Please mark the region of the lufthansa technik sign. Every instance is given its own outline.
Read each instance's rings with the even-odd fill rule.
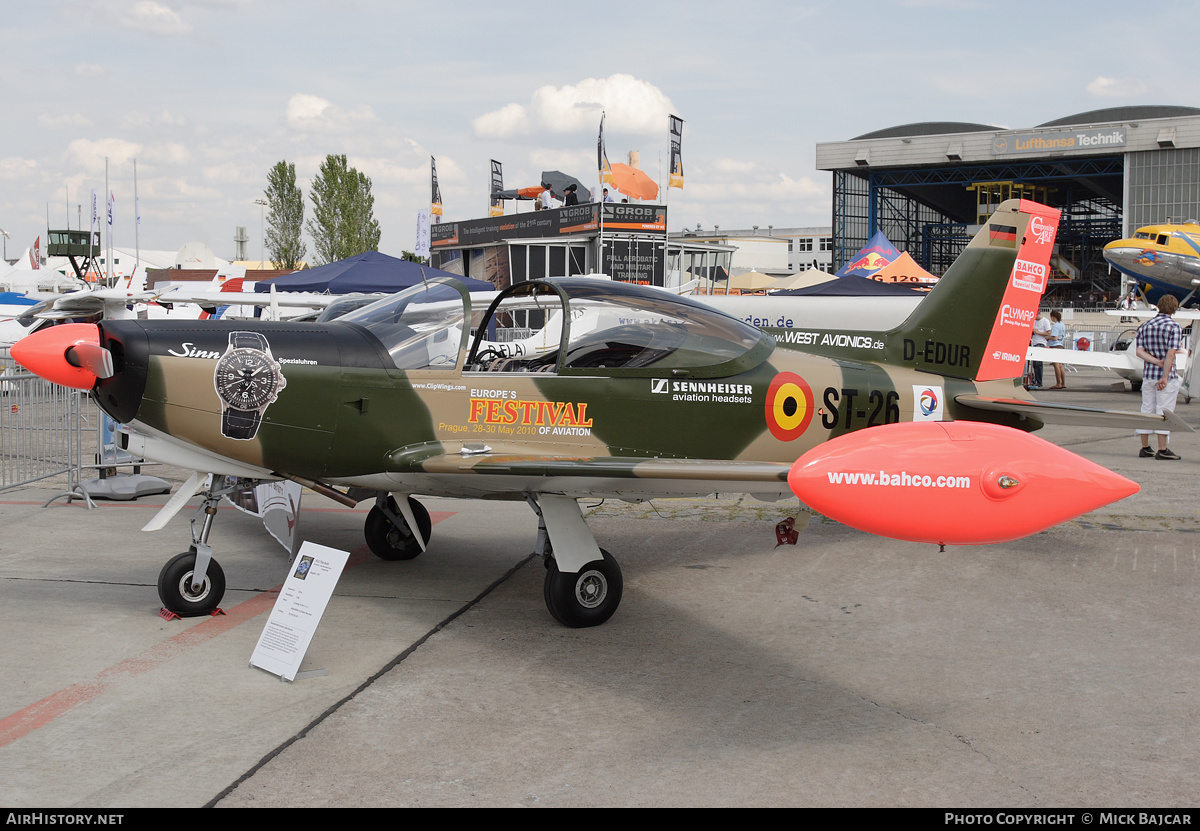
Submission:
[[[1127,137],[1127,127],[1111,127],[1102,129],[1043,131],[1001,134],[993,139],[993,154],[998,155],[1025,153],[1043,153],[1086,150],[1091,151],[1125,147]]]

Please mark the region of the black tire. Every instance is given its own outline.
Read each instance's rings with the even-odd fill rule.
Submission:
[[[1143,381],[1132,381],[1131,379],[1130,383],[1132,392],[1136,393],[1141,391],[1143,385]]]
[[[623,590],[623,579],[619,565],[609,552],[601,549],[603,559],[590,562],[577,573],[560,573],[555,561],[551,560],[544,581],[544,595],[548,611],[562,625],[572,628],[582,628],[600,625],[608,620],[616,611],[620,603]]]
[[[364,534],[367,545],[375,555],[384,560],[393,561],[413,559],[422,553],[421,545],[406,524],[395,526],[376,505],[369,512],[364,525]],[[422,504],[409,496],[408,502],[418,526],[422,538],[428,543],[432,526],[429,514]],[[403,518],[393,497],[388,497],[389,508],[403,523]]]
[[[226,580],[222,568],[214,558],[209,561],[204,584],[199,592],[193,592],[191,585],[192,575],[195,569],[196,555],[193,550],[176,555],[163,566],[158,579],[158,593],[163,607],[183,617],[199,616],[209,614],[218,607],[226,587]]]

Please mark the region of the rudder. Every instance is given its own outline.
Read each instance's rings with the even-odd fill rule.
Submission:
[[[921,370],[979,381],[1018,378],[1023,374],[1026,349],[1047,281],[1060,210],[1024,199],[1004,201],[905,323],[888,333],[888,343],[900,345],[900,362]]]

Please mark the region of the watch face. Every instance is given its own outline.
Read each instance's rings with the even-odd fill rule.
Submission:
[[[216,370],[215,383],[218,394],[230,406],[243,410],[257,410],[274,400],[278,379],[271,361],[260,350],[239,348],[228,352],[220,361]]]

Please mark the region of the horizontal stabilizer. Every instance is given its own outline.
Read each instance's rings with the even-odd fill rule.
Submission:
[[[1131,412],[1107,410],[1037,401],[992,397],[973,394],[955,395],[955,401],[960,405],[986,411],[1012,413],[1045,423],[1066,424],[1084,426],[1193,432],[1193,428],[1172,411],[1164,411],[1162,416]]]
[[[1131,371],[1141,370],[1143,362],[1135,357],[1131,351],[1103,352],[1087,351],[1067,349],[1051,349],[1047,347],[1038,347],[1030,346],[1027,351],[1027,360],[1049,363],[1058,363],[1076,366],[1090,366]]]

